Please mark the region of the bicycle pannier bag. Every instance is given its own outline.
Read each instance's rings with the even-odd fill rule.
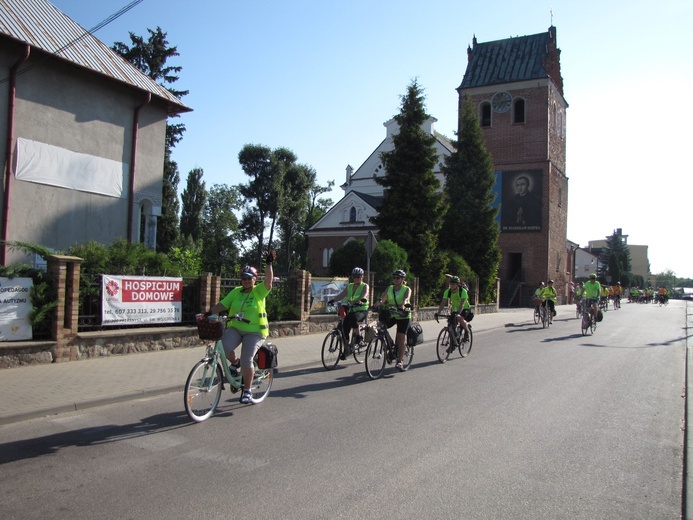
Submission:
[[[424,340],[423,335],[423,329],[419,323],[410,324],[407,330],[407,344],[410,346],[414,346],[423,343]]]
[[[601,322],[603,318],[603,312],[600,310],[598,310],[597,315],[597,322]]]
[[[468,322],[471,322],[474,316],[474,313],[469,309],[463,309],[462,313],[462,317]]]
[[[216,340],[221,339],[224,331],[224,323],[215,317],[206,317],[202,314],[198,314],[196,317],[199,338],[203,340]]]
[[[259,349],[257,355],[257,365],[259,369],[277,368],[278,364],[278,350],[276,346],[270,343],[264,343]]]

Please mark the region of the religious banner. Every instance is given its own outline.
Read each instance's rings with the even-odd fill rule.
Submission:
[[[542,217],[542,184],[543,172],[539,169],[533,170],[502,171],[501,221],[501,232],[541,231]]]
[[[160,323],[173,323],[182,321],[182,302],[183,282],[182,278],[125,276],[118,276],[102,275],[102,321],[103,325],[124,324],[130,325]]]

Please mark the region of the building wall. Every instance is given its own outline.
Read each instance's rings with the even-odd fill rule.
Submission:
[[[135,109],[147,99],[144,93],[54,59],[37,54],[29,59],[27,72],[18,76],[14,114],[13,150],[16,155],[16,138],[23,138],[81,153],[125,163],[129,171],[132,158],[132,145]],[[11,200],[8,231],[8,239],[37,243],[56,250],[62,250],[77,242],[93,240],[107,244],[127,234],[129,185],[124,185],[124,197],[118,198],[19,180],[13,177],[11,181]],[[135,205],[148,201],[150,206],[160,207],[163,178],[163,152],[165,145],[166,109],[159,101],[154,101],[140,111],[135,180]],[[0,138],[3,163],[6,154],[8,89],[2,89],[0,96]],[[5,77],[9,76],[9,67],[18,59],[20,46],[4,45],[0,51],[0,73]],[[139,212],[137,208],[133,213],[133,237],[136,242],[139,235]],[[9,251],[8,262],[23,259],[23,253]]]

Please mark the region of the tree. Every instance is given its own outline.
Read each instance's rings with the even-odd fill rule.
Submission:
[[[375,180],[385,188],[379,214],[371,219],[379,229],[379,237],[394,241],[407,252],[413,269],[420,279],[420,300],[424,301],[436,292],[439,266],[435,265],[434,259],[438,244],[438,238],[442,225],[445,207],[439,192],[440,184],[433,171],[438,161],[435,137],[424,130],[423,125],[430,116],[426,113],[423,93],[415,79],[408,87],[406,95],[402,96],[401,111],[394,118],[400,129],[393,137],[394,150],[380,154],[386,173],[384,177]]]
[[[281,148],[273,151],[267,146],[246,144],[239,153],[239,163],[244,171],[250,178],[248,184],[239,186],[240,192],[245,198],[248,204],[242,223],[247,233],[257,240],[257,264],[261,265],[264,247],[264,233],[267,219],[270,219],[270,229],[269,242],[270,246],[273,239],[273,233],[279,210],[285,172],[297,159],[294,153],[287,149]]]
[[[495,197],[493,190],[495,182],[492,159],[485,146],[483,134],[478,122],[476,111],[470,97],[464,97],[462,105],[462,110],[455,152],[445,158],[445,163],[442,170],[445,176],[445,184],[444,191],[449,205],[445,220],[444,232],[441,236],[441,243],[444,247],[461,255],[479,278],[480,302],[488,302],[494,297],[495,281],[498,271],[501,255],[498,243],[499,229],[496,219],[497,209],[492,205]]]
[[[205,232],[202,238],[202,246],[203,260],[202,267],[204,271],[222,275],[229,275],[237,273],[238,267],[239,250],[237,245],[239,224],[235,211],[240,209],[242,205],[242,198],[236,187],[230,187],[223,185],[213,185],[209,192],[202,215],[202,222]]]
[[[365,270],[367,259],[365,247],[363,242],[358,240],[351,240],[332,254],[329,263],[329,271],[331,276],[340,277],[348,277],[351,273],[354,267],[360,266]]]
[[[155,32],[148,28],[149,37],[147,41],[131,32],[129,33],[132,46],[128,46],[121,42],[115,42],[112,49],[145,74],[163,86],[179,99],[188,94],[188,91],[174,89],[171,85],[180,79],[177,75],[183,68],[179,66],[166,66],[168,59],[179,55],[176,47],[169,47],[166,34],[158,26]],[[168,252],[173,244],[177,242],[178,234],[178,216],[179,206],[177,190],[179,179],[177,164],[171,159],[171,152],[174,146],[180,141],[185,130],[185,124],[173,124],[168,121],[166,128],[162,199],[162,213],[157,226],[157,251]],[[169,118],[178,118],[177,113]]]
[[[202,230],[202,213],[206,203],[207,195],[205,184],[202,180],[203,172],[202,168],[195,168],[188,173],[187,185],[182,195],[181,234],[191,238],[195,243],[200,239]]]
[[[620,231],[616,230],[611,236],[607,237],[607,246],[601,251],[600,258],[600,263],[603,267],[604,272],[600,273],[605,280],[608,275],[612,283],[620,282],[624,286],[629,285],[631,280],[631,260],[630,251],[623,239]]]
[[[310,269],[307,258],[308,246],[308,238],[305,233],[321,218],[325,215],[328,210],[333,204],[333,200],[329,198],[323,198],[319,195],[330,192],[335,184],[334,180],[329,180],[326,186],[320,186],[314,183],[310,188],[308,209],[302,233],[302,238],[303,242],[300,247],[300,268],[305,269]]]
[[[157,252],[168,253],[171,249],[178,241],[180,233],[179,228],[179,216],[180,206],[178,198],[178,186],[180,178],[177,163],[171,160],[167,151],[164,163],[164,176],[162,188],[162,204],[161,215],[158,220],[157,227]]]
[[[285,251],[286,272],[290,272],[295,256],[300,262],[300,255],[302,251],[302,247],[298,250],[294,249],[294,238],[305,230],[305,223],[308,213],[310,201],[310,190],[315,185],[316,173],[314,169],[308,166],[293,164],[287,168],[284,176],[283,193],[280,202],[280,209],[278,222]],[[301,242],[305,242],[304,236]]]

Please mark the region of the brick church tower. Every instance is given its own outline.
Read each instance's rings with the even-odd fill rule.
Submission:
[[[560,53],[556,41],[556,29],[552,26],[544,33],[477,44],[476,36],[468,49],[468,63],[462,83],[458,89],[460,112],[465,96],[469,96],[477,108],[487,148],[492,157],[497,178],[496,188],[500,229],[499,244],[502,256],[499,274],[501,281],[500,305],[505,306],[528,305],[531,294],[540,282],[553,278],[559,297],[558,304],[566,301],[572,268],[572,254],[567,247],[567,211],[568,179],[566,175],[566,110],[568,105],[563,95],[563,85],[560,69]]]

